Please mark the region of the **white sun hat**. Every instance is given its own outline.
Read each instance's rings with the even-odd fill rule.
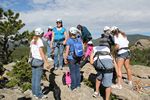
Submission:
[[[112,26],[111,29],[111,31],[114,31],[115,30],[119,28],[115,26]]]
[[[80,31],[75,27],[71,27],[69,30],[70,33],[75,34],[80,33]]]
[[[94,44],[92,43],[94,42],[90,41],[86,44]]]
[[[109,26],[105,26],[103,30],[105,31],[110,30],[110,27]]]
[[[44,33],[43,29],[39,27],[40,28],[37,28],[33,31],[35,31],[35,35],[42,35],[40,34]]]
[[[53,29],[53,27],[52,26],[48,26],[49,29]]]
[[[62,22],[62,19],[59,18],[55,21],[58,22]]]

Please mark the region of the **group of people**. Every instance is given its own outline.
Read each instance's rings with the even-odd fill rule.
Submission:
[[[30,45],[31,59],[32,57],[31,63],[30,61],[32,68],[32,91],[33,95],[37,98],[45,98],[45,95],[43,95],[40,85],[42,75],[43,67],[44,66],[48,68],[46,69],[50,69],[50,65],[48,61],[52,61],[52,53],[54,56],[54,69],[57,70],[58,68],[62,70],[65,63],[66,64],[70,67],[69,68],[71,76],[71,85],[70,89],[73,91],[80,88],[80,82],[81,78],[80,73],[80,68],[82,68],[88,62],[92,64],[97,72],[96,82],[95,86],[96,90],[93,95],[93,97],[95,97],[99,96],[99,92],[100,84],[102,84],[105,88],[106,86],[105,93],[105,99],[108,100],[110,96],[111,92],[111,88],[123,89],[122,88],[122,72],[121,70],[123,65],[124,65],[127,71],[128,81],[127,81],[129,85],[132,85],[131,73],[130,64],[130,51],[128,47],[129,42],[124,32],[122,32],[119,28],[115,26],[111,27],[105,26],[104,28],[104,32],[101,36],[99,40],[99,44],[95,47],[92,41],[92,37],[90,33],[86,27],[81,25],[77,25],[77,27],[71,27],[69,30],[69,34],[67,34],[67,30],[63,27],[63,23],[61,19],[57,19],[56,22],[57,25],[54,28],[50,26],[48,28],[48,32],[44,34],[43,35],[44,31],[40,28],[36,28],[34,34],[33,38]],[[117,74],[117,80],[116,84],[112,85],[112,80],[114,70]],[[112,56],[112,52],[111,52],[114,48],[117,53],[116,56]],[[47,51],[47,57],[44,53],[44,44],[46,45]]]

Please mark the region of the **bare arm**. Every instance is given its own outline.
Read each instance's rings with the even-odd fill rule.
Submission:
[[[65,60],[65,63],[67,63],[67,58],[69,54],[69,48],[71,47],[67,46],[66,47],[66,52],[64,60]]]
[[[54,32],[52,32],[52,37],[50,45],[51,49],[53,46],[54,36]]]
[[[65,37],[64,43],[62,44],[66,44],[66,42],[68,38],[68,37],[66,30],[64,33]]]
[[[44,53],[44,50],[42,46],[40,49],[39,47],[40,54],[42,58],[44,61],[44,63],[45,67],[49,69],[50,68],[50,64],[49,64],[47,59]]]
[[[45,63],[46,61],[47,63],[47,59],[44,53],[44,51],[43,47],[41,47],[39,48],[40,54],[41,56]]]
[[[119,49],[119,45],[117,44],[115,44],[115,50],[118,50]]]
[[[90,56],[90,64],[93,64],[94,62],[94,56],[93,52]]]

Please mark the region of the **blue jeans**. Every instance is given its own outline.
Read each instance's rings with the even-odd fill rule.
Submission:
[[[41,82],[41,80],[43,72],[43,71],[42,67],[32,67],[32,91],[33,95],[36,95],[38,97],[42,97],[43,96],[41,88],[41,84],[40,86]]]
[[[51,57],[51,53],[50,42],[52,42],[48,40],[47,42],[46,40],[47,52],[47,57],[50,58]]]
[[[76,64],[74,60],[69,60],[69,67],[71,75],[71,88],[72,90],[78,87],[80,87],[80,82],[81,78],[79,65],[77,62]]]
[[[54,66],[56,67],[60,66],[63,67],[63,56],[64,46],[61,42],[61,44],[59,44],[56,42],[54,42],[54,49],[55,47],[54,52]]]

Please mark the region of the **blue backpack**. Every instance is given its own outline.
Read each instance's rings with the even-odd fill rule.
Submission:
[[[81,40],[80,39],[76,39],[72,41],[74,41],[74,49],[73,58],[78,61],[82,61],[81,60],[84,54],[83,45]]]

